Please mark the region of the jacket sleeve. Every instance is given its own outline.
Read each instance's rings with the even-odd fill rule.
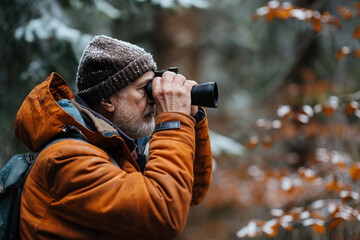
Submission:
[[[192,197],[192,189],[194,182],[194,173],[193,164],[195,156],[195,120],[190,116],[179,113],[167,113],[157,116],[156,123],[171,121],[181,121],[180,129],[161,131],[154,133],[150,145],[149,158],[143,175],[139,172],[133,172],[129,173],[113,165],[103,151],[96,147],[84,142],[78,142],[74,144],[73,140],[66,140],[67,144],[54,144],[43,152],[52,158],[47,177],[48,190],[57,200],[51,203],[52,211],[59,216],[84,227],[95,228],[105,231],[127,233],[131,236],[141,236],[145,239],[172,239],[180,233],[185,224]]]
[[[191,205],[196,205],[200,203],[205,197],[210,187],[212,176],[212,163],[213,161],[212,156],[212,152],[210,144],[210,138],[208,132],[208,125],[207,116],[205,110],[202,108],[203,113],[205,114],[203,119],[195,125],[196,136],[195,140],[196,144],[195,156],[194,167],[194,183],[192,193],[192,198]]]

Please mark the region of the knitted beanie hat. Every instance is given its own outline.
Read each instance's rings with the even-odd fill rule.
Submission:
[[[151,54],[147,53],[144,49],[130,43],[102,35],[100,36],[95,36],[85,49],[79,63],[76,80],[78,90],[76,94],[90,105],[101,101],[105,98],[110,96],[117,91],[127,86],[148,71],[156,71],[156,65]]]

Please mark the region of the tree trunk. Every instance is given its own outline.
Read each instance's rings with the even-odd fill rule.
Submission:
[[[199,57],[200,50],[198,46],[199,30],[198,10],[194,9],[181,9],[172,11],[159,9],[159,10],[155,17],[155,25],[156,27],[153,32],[154,36],[153,39],[157,63],[159,69],[166,69],[175,66],[179,67],[179,72],[187,78],[196,80],[198,75]]]

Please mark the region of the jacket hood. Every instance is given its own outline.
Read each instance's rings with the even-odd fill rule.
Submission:
[[[101,147],[111,147],[125,145],[125,143],[117,129],[110,123],[104,119],[95,117],[86,119],[94,128],[89,127],[84,121],[81,115],[88,113],[88,116],[93,114],[84,107],[74,101],[74,95],[69,86],[60,75],[56,73],[52,73],[45,81],[35,87],[24,100],[17,114],[15,122],[15,132],[17,136],[31,151],[36,152],[53,137],[69,126],[76,126],[87,139],[92,143]],[[125,135],[126,144],[131,152],[135,146],[134,142]],[[79,108],[84,109],[79,111],[70,103],[70,100]],[[100,126],[106,126],[106,127],[99,131]],[[73,114],[82,112],[80,114]],[[69,101],[63,101],[66,99]]]

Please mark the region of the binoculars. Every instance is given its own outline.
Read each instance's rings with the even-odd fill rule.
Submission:
[[[218,104],[218,91],[216,82],[207,82],[209,83],[205,83],[199,84],[193,87],[191,91],[191,104],[194,105],[213,108],[217,108]],[[146,91],[147,95],[150,99],[153,99],[152,90],[152,82],[149,82],[146,87]],[[166,70],[162,70],[158,71],[155,71],[155,77],[161,77],[165,71]],[[167,70],[174,72],[174,73],[178,73],[178,68],[176,67],[172,67]]]

